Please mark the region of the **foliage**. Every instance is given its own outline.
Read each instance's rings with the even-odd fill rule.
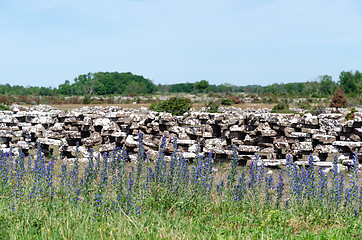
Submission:
[[[221,105],[224,105],[229,106],[233,104],[233,101],[231,99],[227,98],[223,98],[222,100],[221,98]]]
[[[231,103],[238,104],[243,103],[243,102],[240,97],[234,95],[230,97],[230,100],[233,102]]]
[[[306,110],[311,108],[311,104],[307,101],[302,101],[297,103],[298,108],[300,108]]]
[[[354,113],[359,112],[354,108],[352,108],[350,112],[346,114],[345,119],[346,121],[351,120],[355,119],[354,118]]]
[[[83,99],[83,104],[90,104],[92,101],[89,95],[85,95]]]
[[[205,80],[202,80],[200,81],[195,84],[195,89],[199,90],[201,92],[206,92],[209,87],[209,82]]]
[[[10,110],[10,107],[8,105],[0,103],[0,111],[9,110]]]
[[[339,83],[343,88],[344,89],[346,94],[351,97],[360,96],[362,93],[362,76],[361,72],[357,71],[354,72],[352,71],[347,72],[343,71],[340,75],[339,77],[340,79]]]
[[[156,103],[151,104],[150,109],[151,110],[159,112],[168,112],[173,114],[174,115],[181,115],[190,110],[191,108],[191,100],[187,98],[181,97],[171,97],[170,99],[166,100]]]
[[[111,72],[98,72],[96,73],[91,73],[80,75],[74,79],[74,83],[72,85],[68,80],[63,84],[59,85],[58,93],[66,95],[91,95],[95,94],[98,95],[121,94],[127,94],[131,93],[140,94],[146,94],[154,92],[156,90],[156,86],[149,80],[144,78],[143,76],[135,75],[129,72],[125,73]]]
[[[170,85],[168,92],[173,93],[180,93],[182,92],[187,93],[191,93],[195,91],[195,84],[190,83],[186,82],[188,83],[182,83]]]
[[[333,95],[330,103],[330,107],[340,108],[342,107],[346,107],[348,103],[348,100],[345,94],[343,87],[342,86],[338,88],[337,88]]]
[[[280,111],[289,110],[289,105],[286,101],[282,101],[284,102],[281,102],[276,105],[272,108],[272,112],[276,112]]]
[[[220,104],[218,100],[211,100],[213,101],[209,101],[206,105],[205,103],[205,106],[208,111],[208,112],[213,113],[217,113],[218,111],[219,106]]]
[[[202,155],[197,151],[194,165],[189,164],[178,149],[176,139],[173,143],[174,149],[169,162],[165,159],[166,137],[162,138],[156,159],[150,159],[145,153],[141,134],[140,133],[137,160],[133,163],[127,163],[127,153],[125,149],[116,149],[102,158],[91,151],[87,163],[81,164],[77,157],[72,164],[62,161],[51,160],[47,163],[38,145],[37,155],[26,159],[24,155],[14,156],[7,152],[0,152],[0,239],[210,239],[322,239],[360,239],[362,235],[361,222],[362,201],[360,197],[362,193],[358,170],[358,156],[354,155],[351,169],[348,176],[339,172],[336,157],[330,174],[325,173],[322,168],[315,168],[313,157],[308,158],[308,167],[298,167],[292,157],[288,155],[286,168],[266,175],[265,167],[257,156],[247,168],[238,167],[238,156],[237,149],[234,145],[230,166],[217,166],[221,171],[214,172],[214,162],[211,154]]]

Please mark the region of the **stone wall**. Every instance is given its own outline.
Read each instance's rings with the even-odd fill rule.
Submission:
[[[115,148],[125,146],[130,154],[130,159],[134,158],[137,150],[139,131],[144,134],[145,149],[151,156],[156,154],[161,137],[166,134],[168,138],[166,154],[170,154],[172,150],[170,139],[178,138],[178,143],[186,158],[193,159],[199,142],[202,152],[208,152],[212,151],[216,160],[225,160],[231,155],[231,146],[236,144],[241,163],[245,163],[257,154],[262,158],[267,165],[276,165],[283,164],[287,154],[292,154],[296,160],[307,160],[311,153],[318,162],[331,162],[336,155],[348,162],[355,150],[360,155],[362,144],[362,113],[358,112],[354,114],[354,120],[345,121],[343,114],[321,114],[317,116],[293,114],[282,114],[270,113],[269,109],[255,110],[243,110],[235,108],[225,108],[222,113],[210,113],[193,111],[182,116],[173,116],[167,113],[160,113],[149,111],[145,108],[138,110],[123,109],[119,107],[97,107],[93,108],[85,107],[66,112],[43,105],[31,108],[13,105],[11,111],[0,111],[0,149],[7,150],[21,148],[26,155],[30,149],[35,149],[37,141],[42,144],[42,151],[49,154],[58,151],[64,157],[70,159],[75,157],[76,145],[78,141],[81,158],[87,158],[90,146],[101,153],[111,151]]]

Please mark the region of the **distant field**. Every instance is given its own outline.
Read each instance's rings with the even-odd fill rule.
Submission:
[[[144,103],[140,104],[90,104],[86,105],[80,104],[72,104],[50,105],[53,107],[62,110],[70,110],[86,106],[90,107],[101,106],[105,107],[106,106],[119,106],[125,108],[138,109],[142,107],[147,107],[148,109],[151,104],[149,103]],[[236,104],[231,106],[241,108],[243,109],[248,108],[258,108],[256,109],[263,108],[271,108],[276,104],[256,103],[245,103],[243,104]],[[200,103],[199,103],[195,103],[191,105],[197,110],[199,110],[205,105]],[[33,105],[26,105],[30,107]]]

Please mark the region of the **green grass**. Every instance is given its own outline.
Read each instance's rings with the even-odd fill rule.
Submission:
[[[239,207],[229,202],[212,201],[208,202],[198,202],[198,204],[188,204],[184,202],[177,202],[170,208],[145,207],[139,215],[127,215],[121,211],[107,215],[102,215],[97,218],[92,216],[97,210],[87,204],[81,204],[76,208],[59,200],[53,201],[53,206],[40,202],[24,203],[13,211],[8,207],[12,199],[1,199],[1,215],[0,219],[1,233],[1,239],[125,239],[249,239],[362,239],[361,219],[327,216],[314,212],[306,213],[300,212],[294,213],[290,210],[274,210]]]
[[[79,178],[72,179],[71,174],[78,162],[68,164],[68,175],[63,186],[60,179],[62,161],[55,162],[53,185],[47,185],[46,175],[41,182],[42,189],[41,196],[29,198],[39,172],[34,168],[23,167],[24,160],[18,158],[14,166],[5,161],[11,159],[0,155],[0,239],[362,239],[362,224],[361,217],[354,214],[355,207],[361,209],[361,196],[359,195],[351,202],[342,201],[336,204],[327,197],[321,199],[317,197],[298,197],[292,194],[291,180],[285,174],[285,190],[282,200],[277,200],[276,188],[266,190],[266,179],[256,183],[255,188],[248,187],[242,200],[234,202],[233,186],[226,186],[230,175],[230,164],[215,164],[218,171],[209,175],[213,180],[211,191],[204,191],[202,183],[191,182],[181,185],[176,191],[177,180],[173,183],[158,181],[156,177],[147,187],[147,168],[155,169],[160,162],[153,163],[140,161],[136,163],[126,163],[121,157],[116,168],[123,173],[116,185],[112,183],[117,176],[109,165],[106,185],[100,185],[102,178],[102,166],[94,180],[87,185],[81,183],[87,174],[85,170],[86,164],[79,164]],[[249,168],[237,167],[234,176],[238,176],[245,171],[247,183],[251,178],[248,174]],[[198,167],[201,161],[207,170],[207,160],[199,159],[200,162],[188,167],[190,171],[190,177],[194,176],[191,167]],[[74,192],[79,186],[81,189],[78,202],[74,201]],[[167,162],[164,174],[170,177],[172,166]],[[21,180],[21,188],[17,187],[17,177],[19,172],[24,174]],[[130,179],[134,180],[132,187],[132,194],[128,195],[127,191]],[[225,186],[218,192],[215,184],[225,181]],[[95,195],[102,193],[102,204],[98,204]],[[345,189],[347,190],[351,180],[345,177]],[[35,162],[41,163],[44,159],[38,154]],[[274,188],[279,183],[276,175],[273,181]],[[130,195],[132,200],[132,206],[126,206]],[[330,179],[328,189],[333,189]],[[140,169],[140,177],[137,181],[138,169]],[[122,199],[116,200],[121,192]],[[22,194],[15,194],[18,188]],[[268,192],[272,198],[267,200]],[[69,185],[75,181],[75,187]],[[261,174],[265,169],[259,168]],[[94,162],[94,170],[98,162]],[[315,183],[319,180],[316,176]]]

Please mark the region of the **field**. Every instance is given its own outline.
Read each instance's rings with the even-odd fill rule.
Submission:
[[[249,167],[239,167],[235,148],[231,163],[214,164],[211,156],[198,155],[194,163],[188,163],[177,149],[177,142],[174,142],[174,151],[169,162],[165,161],[164,154],[166,137],[164,138],[156,159],[150,159],[144,152],[142,140],[139,141],[137,162],[128,163],[125,149],[115,149],[112,153],[102,156],[94,156],[91,151],[88,163],[57,161],[45,158],[39,150],[34,157],[14,156],[0,151],[0,239],[361,239],[362,186],[358,174],[358,163],[355,157],[353,165],[348,173],[338,173],[336,157],[331,173],[327,173],[313,165],[313,159],[309,158],[309,168],[299,167],[293,163],[293,159],[289,156],[287,166],[282,169],[275,169],[271,172],[260,163],[257,156]]]
[[[58,109],[67,111],[70,110],[77,108],[84,107],[93,107],[100,106],[104,107],[109,106],[117,106],[125,108],[136,109],[138,109],[142,107],[145,107],[150,108],[148,107],[152,104],[148,103],[138,103],[134,104],[130,103],[129,104],[124,103],[120,104],[86,104],[88,105],[80,104],[50,104],[50,107],[51,106]],[[258,109],[263,108],[270,108],[270,109],[276,104],[258,103],[244,103],[242,104],[234,104],[233,107],[242,108],[240,109],[250,108],[254,108]],[[199,111],[203,106],[204,108],[204,104],[200,103],[194,103],[193,102],[192,107]],[[30,107],[34,106],[32,105],[26,105],[24,106]]]

